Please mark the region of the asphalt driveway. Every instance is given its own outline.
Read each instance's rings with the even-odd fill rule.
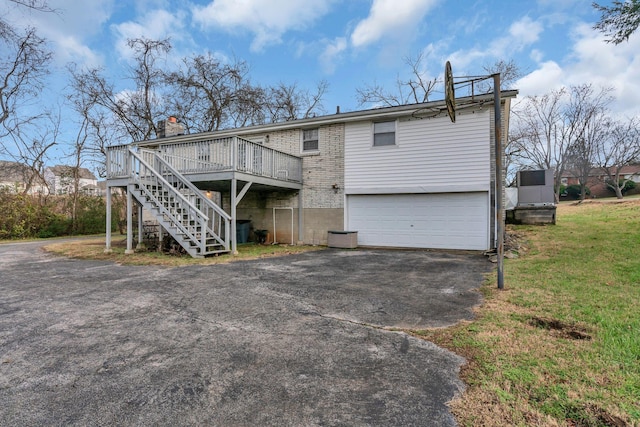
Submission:
[[[0,245],[0,425],[24,426],[47,425],[111,426],[115,425],[220,426],[456,425],[445,404],[464,388],[457,375],[464,359],[427,342],[387,328],[419,328],[444,326],[472,317],[472,308],[481,301],[476,290],[491,265],[482,255],[411,251],[356,250],[352,251],[331,250],[222,265],[172,268],[142,266],[119,266],[112,263],[65,259],[42,253],[37,243]]]

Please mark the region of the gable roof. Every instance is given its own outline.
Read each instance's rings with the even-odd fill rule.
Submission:
[[[0,160],[0,182],[25,182],[32,173],[32,172],[28,166],[17,162],[7,161]]]
[[[375,108],[364,110],[326,115],[310,118],[236,128],[210,132],[198,133],[162,138],[162,140],[154,139],[134,142],[134,144],[142,146],[151,145],[156,145],[160,142],[164,143],[173,142],[186,142],[193,139],[201,139],[209,134],[212,138],[217,138],[283,130],[296,129],[307,127],[315,127],[323,125],[370,120],[394,119],[405,116],[429,117],[443,113],[447,108],[445,100],[438,100],[424,103],[408,104],[397,106]],[[484,105],[493,105],[494,99],[493,93],[455,98],[457,111]],[[502,100],[514,98],[519,94],[517,90],[501,91]]]

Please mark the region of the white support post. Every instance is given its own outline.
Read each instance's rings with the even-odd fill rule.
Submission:
[[[111,244],[111,236],[112,208],[112,204],[111,187],[107,186],[106,191],[107,189],[106,198],[106,229],[105,246],[104,253],[112,253]]]
[[[232,251],[233,255],[238,255],[237,246],[236,219],[236,215],[237,181],[234,176],[231,181],[231,233]]]
[[[133,211],[132,207],[133,203],[131,189],[128,185],[127,190],[127,249],[125,250],[125,254],[130,254],[134,253],[133,246],[133,229],[132,231],[133,226],[132,221],[133,223]]]
[[[296,242],[300,245],[304,244],[303,213],[303,196],[302,191],[304,190],[300,189],[298,195],[298,242]]]
[[[138,240],[137,244],[136,249],[141,249],[143,246],[143,235],[144,231],[143,216],[143,209],[142,205],[138,205]]]

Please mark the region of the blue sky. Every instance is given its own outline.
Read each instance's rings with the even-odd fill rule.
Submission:
[[[588,83],[613,87],[616,100],[612,107],[620,115],[637,115],[640,111],[640,34],[634,34],[628,42],[616,46],[604,42],[604,37],[591,28],[598,17],[589,0],[217,0],[174,1],[156,0],[50,0],[57,14],[31,13],[16,9],[9,0],[0,0],[0,6],[9,11],[5,18],[19,26],[35,25],[56,54],[46,97],[52,100],[60,98],[67,79],[65,67],[70,61],[85,66],[101,66],[120,90],[132,90],[123,78],[128,62],[127,38],[142,37],[161,39],[169,36],[173,45],[172,59],[210,51],[222,58],[238,58],[250,63],[252,82],[267,85],[281,82],[311,89],[320,80],[327,80],[330,88],[323,102],[329,114],[339,105],[344,112],[358,109],[355,89],[374,82],[391,88],[398,76],[407,77],[409,72],[402,59],[422,53],[425,57],[425,67],[421,72],[428,77],[441,77],[445,62],[450,59],[455,76],[483,74],[483,67],[499,60],[514,60],[526,74],[515,84],[521,97],[545,93],[565,85]],[[441,93],[435,93],[434,99],[442,98]]]

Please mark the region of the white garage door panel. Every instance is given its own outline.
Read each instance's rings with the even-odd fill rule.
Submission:
[[[358,231],[358,244],[366,246],[383,246],[452,249],[484,250],[488,248],[488,194],[483,192],[471,193],[380,195],[348,195],[348,230]]]

